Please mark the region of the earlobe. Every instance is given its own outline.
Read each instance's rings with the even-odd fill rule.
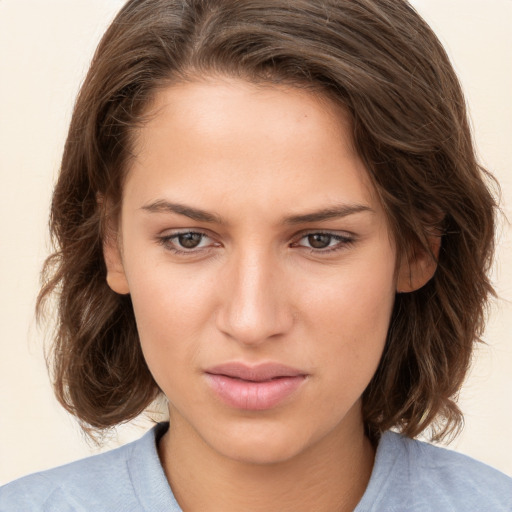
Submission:
[[[106,280],[110,288],[115,292],[122,295],[130,293],[129,287],[125,272],[117,237],[107,235],[103,243],[103,250],[106,268],[107,271]]]
[[[416,248],[404,257],[400,263],[398,271],[397,282],[397,293],[407,293],[415,291],[423,287],[434,275],[437,268],[437,264],[441,243],[441,236],[432,234],[429,238],[429,252],[423,248]]]

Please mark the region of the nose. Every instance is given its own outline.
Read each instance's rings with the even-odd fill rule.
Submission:
[[[274,339],[286,333],[291,329],[294,319],[292,308],[288,296],[285,276],[275,259],[263,250],[253,250],[234,256],[224,269],[222,284],[219,288],[221,295],[221,305],[217,315],[217,328],[226,335],[244,345],[259,345],[270,339]]]

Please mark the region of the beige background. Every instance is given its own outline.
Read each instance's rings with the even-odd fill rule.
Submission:
[[[49,201],[75,96],[95,47],[104,29],[123,2],[116,0],[0,0],[0,345],[0,484],[27,473],[61,464],[98,451],[86,443],[73,420],[63,412],[52,396],[42,355],[43,334],[35,326],[33,308],[38,286],[38,271],[47,252],[46,224]],[[432,26],[446,46],[464,85],[470,107],[476,138],[483,163],[494,171],[502,185],[504,210],[512,220],[512,11],[512,0],[415,0],[414,4]],[[479,350],[472,373],[462,393],[460,403],[466,415],[466,429],[450,447],[484,461],[512,475],[512,263],[512,230],[505,223],[502,229],[494,278],[501,299],[496,302],[486,334],[487,345]],[[149,423],[142,419],[121,429],[104,448],[109,448],[139,436]]]

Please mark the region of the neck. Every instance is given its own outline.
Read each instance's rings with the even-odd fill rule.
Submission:
[[[365,437],[363,427],[348,430],[341,426],[330,433],[317,443],[289,460],[268,464],[254,464],[225,457],[212,449],[181,419],[176,419],[160,442],[159,451],[164,470],[179,504],[184,511],[238,511],[259,512],[278,509],[282,512],[294,511],[339,512],[353,511],[365,491],[373,467],[374,450],[369,440]]]

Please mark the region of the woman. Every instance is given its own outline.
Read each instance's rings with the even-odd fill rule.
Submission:
[[[326,510],[511,510],[512,483],[507,477],[473,460],[412,440],[429,427],[436,439],[458,431],[462,417],[454,401],[467,370],[473,346],[483,329],[483,308],[492,289],[487,276],[493,248],[495,202],[475,159],[461,91],[445,53],[432,32],[405,1],[315,1],[137,0],[128,2],[104,36],[76,104],[52,206],[52,230],[58,250],[48,261],[39,307],[54,292],[59,298],[59,325],[52,357],[58,399],[90,431],[101,431],[137,416],[161,393],[168,400],[170,423],[159,425],[139,441],[115,451],[14,482],[0,490],[0,510]]]

